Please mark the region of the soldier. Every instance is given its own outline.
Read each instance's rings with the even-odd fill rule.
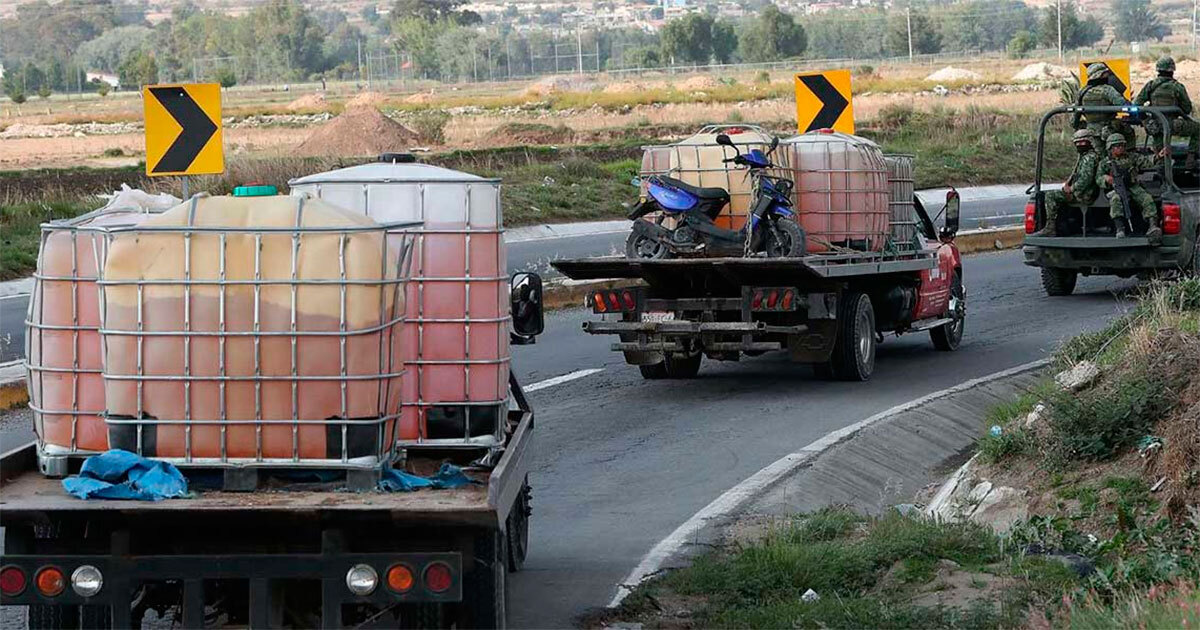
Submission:
[[[1114,187],[1114,172],[1123,172],[1130,205],[1129,212],[1137,211],[1141,213],[1147,224],[1146,237],[1153,242],[1161,237],[1162,231],[1158,225],[1157,210],[1153,198],[1139,182],[1137,176],[1140,171],[1154,168],[1156,161],[1164,155],[1165,151],[1160,151],[1155,157],[1128,153],[1125,139],[1121,134],[1115,133],[1109,136],[1106,143],[1107,155],[1098,165],[1096,182],[1098,186],[1110,189],[1110,215],[1114,220],[1117,238],[1123,238],[1127,236],[1125,215],[1126,209],[1121,195]]]
[[[1088,106],[1122,106],[1130,104],[1119,91],[1109,83],[1110,71],[1104,63],[1094,63],[1087,67],[1087,83],[1079,94],[1077,105]],[[1117,118],[1115,113],[1088,113],[1086,117],[1086,128],[1090,129],[1098,140],[1106,138],[1113,133],[1120,133],[1125,137],[1128,144],[1135,144],[1134,130],[1131,125],[1123,119]],[[1076,114],[1073,127],[1080,130],[1084,125],[1081,115]]]
[[[1157,61],[1156,66],[1159,76],[1147,83],[1135,97],[1134,104],[1161,107],[1177,107],[1183,113],[1166,116],[1170,123],[1172,135],[1188,137],[1189,141],[1185,169],[1194,170],[1197,165],[1197,155],[1200,151],[1200,124],[1189,117],[1193,108],[1185,86],[1174,79],[1175,61],[1170,57],[1163,57]],[[1161,130],[1156,117],[1148,116],[1144,124],[1148,134],[1152,137],[1156,150],[1162,148]]]
[[[1045,199],[1046,222],[1042,229],[1033,236],[1057,236],[1057,217],[1063,209],[1071,207],[1088,207],[1099,195],[1100,187],[1097,181],[1097,170],[1101,157],[1100,152],[1095,149],[1096,140],[1092,130],[1084,128],[1074,133],[1073,141],[1079,155],[1072,173],[1060,191],[1051,191],[1046,194]]]

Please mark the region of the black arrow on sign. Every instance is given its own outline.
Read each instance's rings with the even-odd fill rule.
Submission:
[[[835,88],[831,84],[824,75],[809,75],[800,77],[800,81],[813,93],[822,104],[822,108],[810,123],[805,131],[827,128],[832,128],[850,102]]]
[[[1104,64],[1108,71],[1110,79],[1110,84],[1123,96],[1128,88],[1120,78],[1113,68],[1106,62]]]
[[[181,127],[180,133],[151,171],[157,173],[169,173],[186,171],[200,152],[217,130],[217,126],[182,87],[151,87],[150,92],[162,105]]]

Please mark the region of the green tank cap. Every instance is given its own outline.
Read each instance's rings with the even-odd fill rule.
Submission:
[[[238,197],[273,196],[278,194],[277,187],[269,185],[248,185],[235,187],[233,191],[233,196]]]

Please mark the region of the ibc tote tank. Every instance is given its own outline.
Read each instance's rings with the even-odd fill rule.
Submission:
[[[865,251],[881,251],[889,235],[889,203],[891,195],[888,179],[888,169],[879,146],[867,139],[842,133],[824,130],[790,137],[782,141],[774,159],[793,180],[795,201],[801,224],[808,235],[808,252],[817,253],[843,248]]]
[[[495,445],[502,442],[508,395],[509,363],[509,294],[499,181],[413,161],[410,157],[386,153],[379,162],[306,176],[289,182],[293,195],[309,195],[381,221],[416,221],[422,224],[414,241],[407,316],[403,334],[408,367],[402,380],[403,406],[400,433],[401,445]]]

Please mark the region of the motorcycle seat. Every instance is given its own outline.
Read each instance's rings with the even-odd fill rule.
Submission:
[[[724,189],[716,187],[698,187],[668,176],[660,176],[660,180],[667,185],[687,192],[703,200],[709,200],[713,201],[720,200],[728,201],[729,197],[729,193]]]

